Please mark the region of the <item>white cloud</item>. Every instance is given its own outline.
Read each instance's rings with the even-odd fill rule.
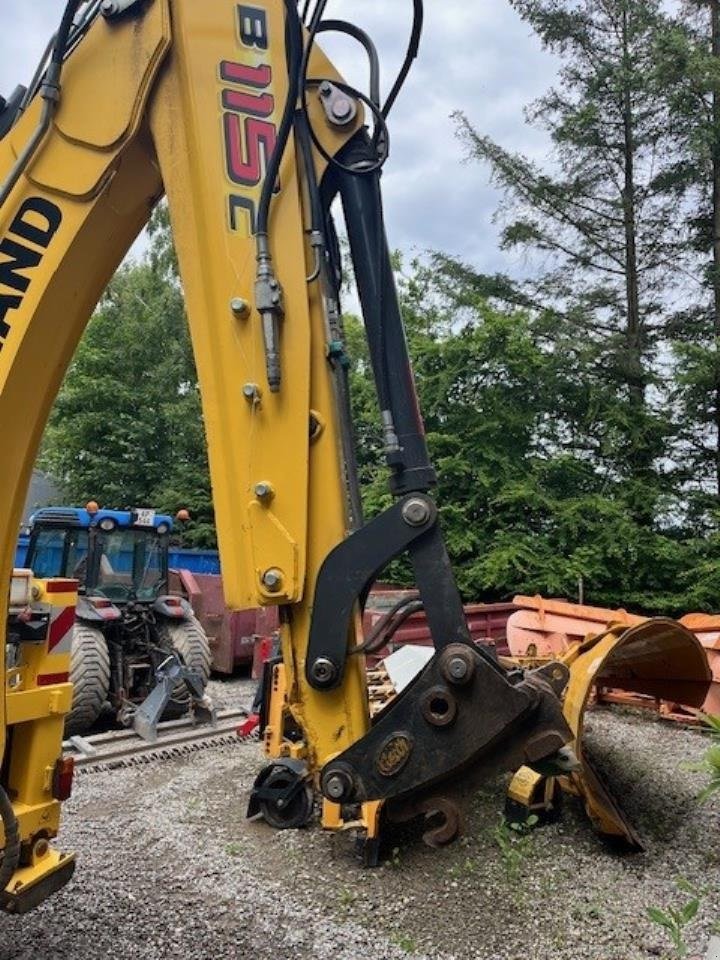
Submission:
[[[426,0],[424,32],[418,59],[390,118],[392,152],[383,180],[389,244],[408,252],[435,247],[461,255],[483,270],[509,269],[507,258],[497,250],[497,234],[490,219],[500,197],[489,183],[488,171],[477,165],[463,163],[463,146],[455,137],[450,113],[462,109],[476,127],[509,147],[538,157],[546,147],[541,134],[524,126],[521,108],[554,82],[554,63],[505,0]],[[0,32],[0,92],[7,95],[18,82],[27,83],[51,33],[58,27],[65,0],[2,0],[3,28]],[[388,90],[403,57],[411,24],[412,0],[330,0],[326,15],[351,20],[370,33],[379,48],[384,92]],[[365,89],[368,74],[362,50],[347,38],[322,37],[322,42],[348,81]]]

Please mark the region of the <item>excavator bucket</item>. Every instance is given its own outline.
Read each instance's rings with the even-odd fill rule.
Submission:
[[[641,841],[619,805],[583,750],[583,728],[586,709],[598,687],[647,699],[651,702],[671,701],[692,708],[701,708],[706,700],[712,677],[704,649],[697,637],[683,624],[667,618],[644,618],[617,611],[582,606],[539,598],[516,597],[515,601],[522,609],[511,615],[508,624],[508,644],[513,657],[523,663],[560,659],[569,668],[570,677],[564,696],[563,711],[574,737],[574,749],[581,766],[578,770],[558,780],[562,788],[581,797],[592,823],[601,834],[623,840],[630,848],[641,849]],[[512,781],[509,793],[511,808],[540,806],[553,792],[542,777],[523,767]]]

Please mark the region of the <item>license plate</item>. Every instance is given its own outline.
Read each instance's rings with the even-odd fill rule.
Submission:
[[[135,524],[138,526],[152,527],[154,524],[156,510],[152,509],[141,508],[134,511],[135,515]]]

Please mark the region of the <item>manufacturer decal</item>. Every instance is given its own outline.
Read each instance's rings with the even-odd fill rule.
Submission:
[[[265,61],[270,42],[266,12],[263,8],[239,4],[236,10],[239,41],[244,53],[240,62],[225,60],[220,63],[219,76],[223,85],[221,99],[226,173],[230,183],[243,189],[230,192],[228,199],[228,217],[230,229],[248,234],[255,232],[256,209],[269,160],[276,144],[278,128],[271,118],[275,109],[272,66]]]
[[[31,285],[32,276],[26,276],[26,271],[32,271],[39,265],[62,221],[62,211],[53,203],[40,197],[30,197],[24,201],[0,244],[0,352],[11,333],[13,313],[19,309]]]
[[[376,765],[380,774],[386,777],[394,776],[404,767],[412,752],[412,741],[406,733],[394,734],[385,741],[377,756]]]

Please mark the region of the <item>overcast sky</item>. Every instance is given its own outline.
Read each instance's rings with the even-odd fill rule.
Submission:
[[[457,109],[464,111],[476,127],[508,147],[541,157],[546,145],[541,136],[524,125],[522,108],[555,80],[555,63],[504,0],[426,0],[425,28],[417,62],[390,118],[391,152],[383,180],[389,243],[407,253],[433,248],[460,255],[481,270],[505,269],[514,272],[521,267],[497,250],[497,233],[490,220],[500,198],[489,182],[488,170],[475,163],[463,163],[463,145],[456,139],[450,113]],[[59,22],[65,0],[1,0],[4,27],[0,33],[0,93],[7,95],[17,83],[27,83],[45,44]],[[401,62],[411,25],[412,0],[330,0],[326,15],[354,21],[370,33],[379,49],[384,91],[388,89]],[[365,89],[367,70],[351,40],[323,38],[324,45],[348,80]]]

